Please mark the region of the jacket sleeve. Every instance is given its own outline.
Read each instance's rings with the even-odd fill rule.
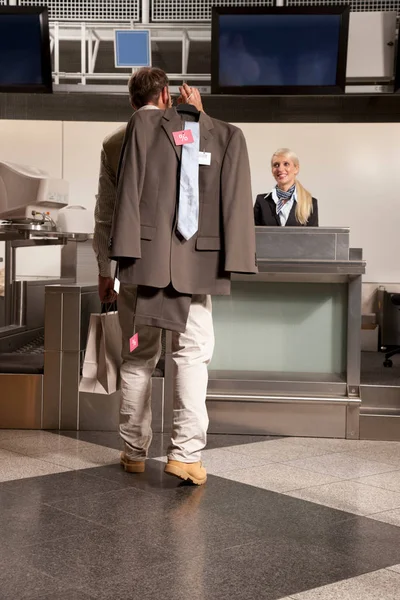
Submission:
[[[263,224],[262,211],[260,203],[258,199],[257,198],[254,207],[254,222],[256,226],[262,226]]]
[[[221,194],[224,244],[225,254],[225,271],[230,272],[236,272],[253,274],[258,272],[256,261],[256,251],[254,219],[249,160],[245,139],[242,130],[235,128],[228,144],[222,164],[221,177]]]
[[[308,226],[313,227],[318,227],[319,225],[318,205],[318,201],[314,198],[312,199],[313,205],[313,212],[312,212],[308,221]]]
[[[123,257],[128,258],[141,258],[140,213],[139,209],[143,186],[146,164],[146,139],[143,122],[137,112],[131,119],[128,125],[118,170],[116,200],[109,245],[109,258],[116,260]]]
[[[116,174],[111,167],[103,147],[101,154],[100,170],[98,188],[98,193],[96,197],[95,215],[95,223],[93,243],[93,247],[96,257],[100,274],[104,277],[111,277],[111,262],[108,255],[108,248],[116,199]]]

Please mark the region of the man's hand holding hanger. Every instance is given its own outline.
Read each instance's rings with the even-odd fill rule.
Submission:
[[[189,86],[188,84],[184,83],[179,89],[181,94],[177,100],[177,104],[181,104],[183,103],[192,105],[200,111],[204,111],[201,96],[199,91],[197,88]]]

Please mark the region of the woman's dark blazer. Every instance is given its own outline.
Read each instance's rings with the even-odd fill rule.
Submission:
[[[266,226],[281,226],[279,217],[276,213],[276,205],[272,197],[272,192],[267,195],[263,194],[258,195],[254,207],[254,213],[255,225]],[[318,204],[317,199],[312,198],[313,210],[305,226],[314,227],[318,227]],[[296,220],[295,211],[296,207],[294,203],[285,226],[303,226]]]

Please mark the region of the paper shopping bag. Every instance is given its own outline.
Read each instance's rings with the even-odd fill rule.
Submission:
[[[102,314],[92,314],[90,318],[88,337],[79,391],[101,394],[111,394],[119,389],[119,369],[121,364],[122,336],[117,312],[111,312]]]

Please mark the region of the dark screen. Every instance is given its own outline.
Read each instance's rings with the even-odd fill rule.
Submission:
[[[219,15],[219,85],[223,87],[247,86],[331,86],[336,84],[337,66],[341,15],[267,15]]]
[[[41,45],[41,37],[40,16],[23,14],[16,15],[0,14],[0,86],[25,85],[39,85],[43,83],[42,70]]]

